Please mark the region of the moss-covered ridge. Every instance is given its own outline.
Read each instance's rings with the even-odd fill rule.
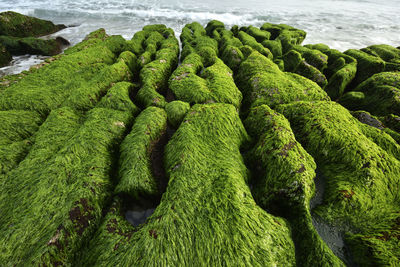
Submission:
[[[165,158],[166,170],[169,177],[169,183],[158,207],[146,223],[135,228],[122,221],[118,201],[108,214],[105,220],[80,261],[92,265],[107,265],[111,261],[123,266],[128,265],[193,265],[200,266],[245,265],[258,266],[279,265],[294,266],[294,249],[289,230],[284,220],[270,215],[257,206],[246,183],[247,171],[239,150],[242,143],[248,138],[234,106],[226,104],[210,104],[208,105],[194,105],[166,147]]]

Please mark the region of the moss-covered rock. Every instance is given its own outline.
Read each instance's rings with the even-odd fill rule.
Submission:
[[[136,116],[140,111],[138,107],[131,101],[130,96],[134,88],[134,84],[127,82],[118,82],[108,90],[107,94],[100,100],[96,107],[102,108],[106,108],[128,112]]]
[[[255,106],[266,104],[273,108],[274,106],[285,103],[289,103],[293,101],[308,100],[328,100],[329,98],[325,92],[315,83],[308,79],[294,73],[282,72],[277,65],[267,58],[255,51],[243,62],[242,62],[239,68],[236,80],[244,95],[244,109],[248,108],[250,105]]]
[[[146,107],[152,106],[163,107],[165,106],[167,102],[164,96],[168,88],[168,80],[172,72],[176,67],[178,63],[179,47],[179,43],[171,29],[159,25],[155,27],[143,27],[143,37],[135,34],[134,39],[137,40],[142,39],[143,47],[143,53],[138,58],[140,67],[141,67],[139,78],[140,76],[141,87],[138,92],[136,97],[141,106]]]
[[[327,177],[323,203],[314,210],[318,215],[332,223],[345,225],[348,232],[347,240],[351,242],[351,236],[357,233],[366,236],[379,236],[387,233],[389,237],[396,236],[397,230],[392,226],[396,224],[400,207],[398,202],[399,194],[398,188],[400,181],[400,167],[399,156],[400,148],[390,136],[377,129],[359,122],[343,107],[333,102],[301,102],[278,106],[277,110],[283,113],[289,120],[297,139],[314,158],[321,173]],[[385,254],[364,254],[357,252],[360,245],[363,251],[370,249],[369,245],[359,243],[358,247],[354,247],[355,254],[353,254],[355,261],[360,264],[365,262],[365,255],[372,262],[376,262],[377,258],[383,259],[388,264],[398,257],[398,244],[389,240],[382,240],[376,249],[384,249]]]
[[[137,117],[131,131],[122,142],[120,150],[119,169],[119,182],[115,189],[115,193],[119,194],[128,195],[134,200],[138,200],[140,197],[144,197],[154,199],[161,195],[159,182],[153,173],[151,158],[151,154],[155,144],[166,131],[167,123],[167,114],[164,109],[153,107],[148,107]]]
[[[202,62],[202,57],[196,53],[192,53],[186,57],[182,63],[171,76],[169,83],[169,85],[177,100],[181,100],[192,104],[197,103],[211,103],[215,102],[220,103],[227,103],[232,104],[238,108],[241,106],[242,94],[236,86],[233,80],[233,76],[232,72],[221,60],[217,58],[214,64],[205,68]]]
[[[16,55],[20,55],[29,54],[49,56],[55,55],[60,53],[65,44],[62,40],[64,39],[48,39],[48,40],[31,37],[26,37],[22,38],[7,36],[0,36],[0,42],[11,54]]]
[[[183,265],[198,266],[245,265],[258,266],[280,265],[291,266],[295,264],[294,248],[290,236],[290,231],[285,221],[267,213],[257,206],[246,183],[247,171],[239,150],[240,145],[248,138],[234,106],[226,104],[214,104],[210,105],[195,105],[189,112],[184,121],[166,146],[165,155],[166,170],[169,180],[167,190],[163,195],[160,204],[144,224],[134,227],[114,217],[121,213],[117,209],[111,210],[80,261],[90,265],[105,265],[109,262],[118,262],[122,265]]]
[[[178,128],[181,123],[186,115],[190,108],[190,107],[189,103],[181,101],[173,101],[171,102],[170,102],[166,105],[165,110],[167,112],[168,118],[168,123],[175,128]]]
[[[116,55],[108,48],[112,42],[106,42],[94,37],[86,41],[97,40],[95,45],[90,45],[86,46],[78,45],[78,49],[73,48],[65,55],[47,65],[40,68],[28,75],[22,77],[18,83],[14,83],[3,90],[0,96],[0,110],[18,109],[25,110],[33,110],[45,115],[49,113],[52,109],[67,105],[80,109],[89,109],[95,106],[97,102],[115,82],[131,79],[132,75],[130,69],[124,62],[120,61],[113,64],[116,60]]]
[[[285,71],[296,73],[315,82],[323,89],[328,83],[326,77],[315,67],[310,64],[304,59],[300,53],[294,50],[291,50],[283,56],[284,64]]]
[[[360,50],[350,49],[344,52],[344,53],[356,59],[357,61],[357,70],[356,75],[353,81],[353,87],[355,87],[373,75],[377,73],[383,72],[385,69],[385,63],[382,59],[378,57],[372,56]]]
[[[293,238],[296,248],[296,261],[298,266],[344,266],[319,236],[313,225],[309,207],[311,198],[314,194],[314,182],[316,165],[313,159],[296,140],[289,123],[285,117],[265,105],[252,108],[245,122],[246,129],[256,140],[256,144],[248,154],[247,161],[255,173],[256,181],[253,181],[253,193],[256,201],[263,208],[289,220],[293,230]]]
[[[352,110],[365,110],[370,112],[375,115],[387,115],[391,114],[400,115],[400,73],[396,72],[383,72],[374,75],[359,85],[355,90],[344,95],[339,99],[339,103]]]
[[[19,37],[36,37],[50,34],[58,31],[67,27],[64,25],[56,25],[49,21],[27,16],[10,11],[0,13],[0,35],[3,35]]]
[[[111,191],[112,181],[110,177],[110,173],[115,162],[114,155],[116,146],[121,140],[132,119],[132,114],[111,109],[97,108],[92,110],[84,117],[68,108],[62,108],[53,112],[39,130],[34,144],[28,156],[12,171],[8,175],[7,179],[2,183],[0,194],[2,215],[0,221],[1,228],[0,239],[1,252],[0,261],[16,265],[29,262],[35,265],[69,264],[83,242],[90,236],[101,216],[102,209]]]
[[[243,44],[251,47],[257,51],[261,54],[265,56],[270,59],[274,58],[273,57],[273,55],[270,50],[259,43],[257,41],[255,38],[245,32],[241,31],[238,33],[238,37]]]

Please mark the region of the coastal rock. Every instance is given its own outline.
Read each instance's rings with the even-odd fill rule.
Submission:
[[[362,83],[353,91],[346,94],[341,98],[339,99],[339,103],[352,110],[365,110],[370,112],[375,115],[390,115],[388,114],[400,115],[400,72],[382,72],[374,75]]]
[[[49,21],[27,16],[10,11],[0,13],[0,35],[10,36],[23,38],[24,37],[37,37],[54,33],[65,28],[65,25],[56,25]]]
[[[11,54],[16,55],[21,55],[28,54],[50,56],[56,55],[61,52],[63,47],[67,46],[69,43],[68,41],[60,37],[56,39],[50,39],[46,40],[32,37],[28,37],[22,38],[7,36],[0,36],[0,42]]]

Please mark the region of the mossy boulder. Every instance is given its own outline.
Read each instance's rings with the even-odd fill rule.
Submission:
[[[48,39],[48,40],[31,37],[20,38],[16,37],[4,36],[0,36],[0,42],[11,54],[16,55],[32,54],[37,55],[51,56],[59,54],[63,50],[61,49],[70,43],[64,39],[60,38],[54,39]]]
[[[296,73],[315,82],[322,88],[326,86],[328,82],[325,76],[315,67],[310,64],[304,59],[300,53],[295,50],[291,50],[283,56],[284,64],[285,71]]]
[[[370,55],[367,53],[360,50],[350,49],[344,52],[344,53],[356,59],[357,61],[357,70],[356,75],[352,83],[353,87],[355,87],[373,75],[377,73],[383,72],[385,69],[385,61],[378,57]]]
[[[289,103],[293,101],[308,100],[328,100],[329,98],[325,92],[314,82],[297,74],[281,71],[278,66],[269,59],[254,50],[246,60],[242,62],[236,76],[236,80],[244,95],[244,105],[245,109],[251,106],[256,106],[266,104],[273,108],[274,106],[285,103]]]
[[[365,110],[370,112],[375,115],[387,115],[391,114],[400,115],[400,73],[396,72],[383,72],[374,75],[362,83],[353,91],[343,95],[343,97],[339,99],[339,103],[343,104],[346,107],[353,110]]]
[[[56,25],[49,21],[27,16],[10,11],[0,13],[0,35],[12,36],[17,37],[36,37],[51,34],[67,27],[64,25]]]

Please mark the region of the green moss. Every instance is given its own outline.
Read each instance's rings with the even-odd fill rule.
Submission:
[[[190,106],[188,103],[181,101],[172,101],[165,106],[165,110],[168,116],[168,123],[174,127],[174,128],[178,128],[181,123],[186,115],[190,108]]]
[[[344,53],[356,59],[357,61],[357,70],[356,75],[353,81],[353,87],[357,86],[358,85],[373,75],[380,72],[384,71],[385,67],[385,62],[381,59],[378,57],[372,56],[362,51],[353,49],[351,49],[344,52]]]
[[[400,233],[400,227],[398,223],[393,225],[393,229],[390,233],[386,232],[382,232],[377,234],[348,234],[346,239],[351,249],[351,253],[353,254],[356,261],[360,266],[366,266],[370,267],[375,266],[394,266],[398,265],[400,257],[400,253],[398,249],[397,249],[400,245],[400,241],[398,237]],[[388,251],[388,247],[393,249],[389,250]]]
[[[291,50],[283,56],[285,70],[291,72],[296,73],[317,83],[322,89],[328,84],[326,77],[315,67],[311,65],[304,59],[300,53],[294,50]]]
[[[217,30],[224,30],[225,28],[225,26],[223,22],[216,20],[212,20],[205,26],[206,33],[208,36],[212,36],[213,32]]]
[[[132,79],[132,75],[127,65],[122,61],[106,67],[102,70],[91,80],[85,84],[82,84],[74,90],[71,90],[71,93],[69,97],[65,99],[62,105],[72,107],[75,109],[85,111],[90,109],[94,107],[100,99],[101,97],[105,95],[110,87],[114,84],[121,81],[128,81]]]
[[[251,47],[260,53],[268,58],[272,59],[273,57],[273,55],[270,50],[259,43],[257,41],[255,38],[245,32],[241,31],[238,33],[238,37],[243,44]]]
[[[271,109],[266,104],[252,109],[245,122],[246,130],[255,138],[256,144],[246,157],[249,164],[255,172],[254,188],[253,193],[256,201],[261,207],[289,220],[293,230],[293,239],[295,243],[297,266],[345,266],[341,262],[321,239],[313,226],[309,208],[311,198],[314,194],[314,182],[316,165],[313,159],[296,140],[289,123],[285,117]]]
[[[253,26],[249,26],[246,31],[246,33],[247,33],[256,39],[257,42],[261,43],[265,40],[269,40],[271,35],[271,33],[267,31],[263,30],[260,29]]]
[[[98,222],[107,197],[111,194],[111,182],[110,175],[114,161],[114,152],[132,118],[130,113],[101,108],[95,108],[88,113],[85,120],[79,129],[80,116],[68,108],[64,108],[54,111],[39,130],[35,143],[25,160],[21,162],[17,168],[10,172],[1,187],[0,194],[2,215],[0,219],[0,226],[2,230],[0,234],[0,241],[1,250],[0,261],[13,265],[23,264],[27,262],[34,265],[53,265],[60,264],[64,265],[70,263],[83,241],[90,237]]]
[[[11,170],[18,166],[19,162],[22,161],[28,152],[31,146],[32,142],[28,139],[24,140],[11,143],[10,144],[0,145],[0,184],[2,179],[1,177],[6,174]]]
[[[400,147],[394,143],[393,139],[376,129],[359,122],[343,107],[333,102],[300,102],[291,104],[278,106],[278,111],[282,112],[289,120],[297,139],[314,158],[322,174],[327,177],[323,204],[317,207],[314,211],[323,218],[331,223],[347,225],[346,229],[352,233],[358,233],[364,235],[370,234],[375,235],[384,232],[391,234],[396,233],[392,228],[398,217],[399,205],[398,201],[399,195],[400,162],[395,157],[400,151]],[[390,242],[382,242],[386,252],[385,260],[387,264],[397,255],[398,247]],[[355,261],[359,263],[365,261],[356,254]],[[374,257],[369,255],[370,260]]]
[[[5,35],[19,37],[34,37],[51,34],[67,27],[64,25],[55,25],[49,21],[27,16],[10,11],[0,13],[0,35]]]
[[[386,115],[391,114],[400,115],[400,74],[396,72],[383,72],[374,75],[359,85],[354,92],[350,92],[345,95],[338,101],[346,107],[353,110],[360,110],[360,109],[368,111],[375,115]],[[353,95],[362,95],[364,96],[357,101],[353,101],[354,99]]]
[[[137,74],[139,71],[139,66],[138,61],[136,55],[129,51],[125,51],[121,53],[118,58],[117,61],[123,61],[129,68],[133,75],[137,75]]]
[[[302,30],[296,29],[292,27],[288,26],[286,27],[281,24],[279,25],[282,29],[279,35],[276,39],[281,41],[283,53],[285,53],[289,51],[293,46],[294,45],[301,45],[301,44],[304,40],[306,36],[306,32]]]
[[[0,119],[1,123],[0,132],[0,145],[10,144],[14,142],[21,141],[30,137],[37,131],[39,127],[43,120],[36,112],[27,111],[19,110],[11,110],[7,111],[0,111]]]
[[[10,53],[4,45],[0,44],[0,67],[3,67],[7,65],[11,62],[12,58],[12,57]]]
[[[353,63],[346,64],[332,75],[324,89],[332,99],[336,100],[341,96],[343,95],[345,91],[347,86],[352,82],[356,75],[357,69],[357,63],[355,62],[351,62]]]
[[[74,90],[89,83],[90,80],[96,76],[100,79],[99,73],[109,64],[113,63],[115,59],[114,54],[107,48],[103,46],[97,46],[64,56],[48,65],[44,66],[32,73],[23,77],[18,83],[15,83],[4,89],[0,96],[0,110],[20,109],[23,110],[34,110],[45,115],[62,104]]]
[[[361,50],[371,55],[379,57],[385,61],[390,61],[398,59],[400,59],[400,50],[392,46],[383,44],[379,44],[381,45],[373,45],[366,48],[362,49]]]
[[[106,33],[105,28],[101,28],[97,30],[90,33],[79,43],[74,46],[64,50],[64,54],[68,55],[74,53],[87,49],[87,48],[96,46],[100,44],[106,39],[109,37]]]
[[[294,266],[294,249],[289,230],[284,220],[270,215],[257,206],[246,183],[247,171],[238,147],[248,138],[234,106],[225,104],[213,104],[211,105],[196,105],[191,109],[183,122],[166,147],[165,154],[166,171],[170,182],[160,204],[146,223],[134,228],[123,222],[121,216],[113,222],[112,217],[120,214],[116,209],[110,212],[92,241],[80,262],[91,265],[105,265],[109,262],[117,262],[121,265],[162,265],[219,266],[223,265],[258,266],[281,265]]]
[[[154,107],[150,107],[141,112],[136,119],[130,134],[125,138],[121,145],[120,149],[121,153],[119,163],[119,174],[120,180],[114,191],[119,194],[126,194],[132,197],[135,201],[141,197],[148,197],[153,199],[160,195],[159,188],[159,183],[153,174],[151,163],[151,155],[154,145],[161,137],[165,133],[167,125],[167,114],[164,109]]]
[[[143,67],[140,72],[140,79],[142,86],[139,90],[136,98],[142,107],[146,107],[153,106],[164,107],[167,102],[162,94],[166,94],[168,83],[168,79],[178,63],[179,47],[178,41],[175,37],[173,31],[165,28],[162,35],[156,31],[150,32],[148,37],[144,42],[147,50],[151,45],[155,51],[147,54],[148,58],[142,58],[148,51],[148,50],[139,57],[139,61]]]
[[[315,83],[299,75],[292,73],[282,72],[272,61],[256,52],[253,52],[240,66],[237,74],[236,81],[242,90],[244,97],[244,102],[243,102],[245,109],[251,106],[249,105],[256,106],[266,104],[273,108],[275,106],[284,103],[289,103],[293,101],[306,100],[327,100],[329,99],[325,92]]]
[[[117,110],[124,111],[128,112],[133,115],[137,115],[139,112],[139,108],[131,101],[130,96],[132,92],[134,87],[132,83],[126,82],[118,82],[108,90],[107,94],[102,98],[96,106],[97,107],[107,108]]]
[[[202,61],[202,57],[196,53],[192,53],[184,59],[182,63],[171,76],[169,83],[169,86],[176,97],[177,100],[181,100],[190,103],[211,103],[215,102],[220,103],[227,103],[232,104],[239,109],[242,99],[242,94],[236,86],[232,77],[232,72],[221,60],[217,58],[214,64],[206,68],[203,67]]]
[[[269,49],[275,58],[282,56],[282,46],[280,41],[278,40],[263,40],[261,44],[265,47]]]
[[[296,45],[292,47],[294,48],[292,49],[300,53],[302,57],[306,60],[306,62],[316,68],[320,71],[322,72],[327,68],[328,64],[328,56],[322,52],[316,49],[312,49],[307,47]]]

